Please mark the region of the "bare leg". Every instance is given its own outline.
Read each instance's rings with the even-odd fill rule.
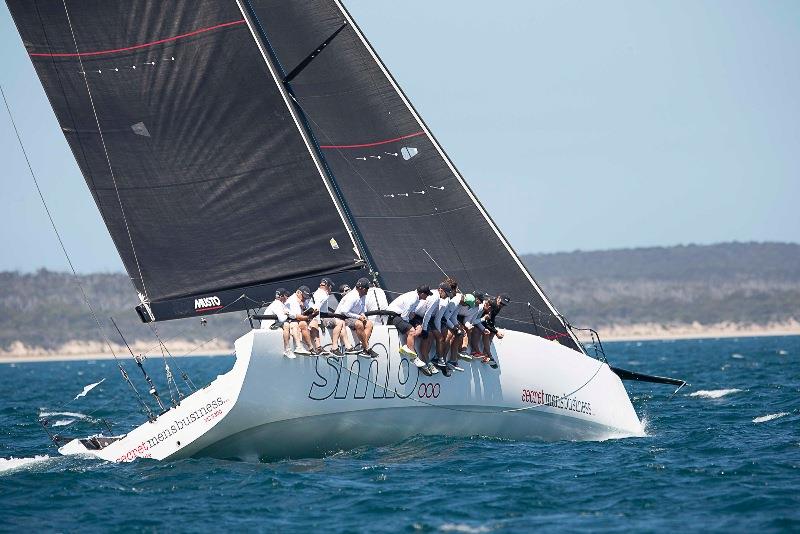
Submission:
[[[290,345],[290,328],[288,323],[284,323],[282,327],[283,335],[283,339],[284,351],[288,350]]]
[[[415,352],[415,345],[416,337],[420,336],[421,330],[421,326],[418,326],[408,331],[406,340],[406,344],[407,348],[413,352]]]
[[[312,342],[311,337],[309,330],[308,323],[305,321],[301,321],[298,323],[301,334],[303,341],[305,344],[306,348],[310,349],[314,346]]]
[[[362,343],[365,351],[369,349],[369,342],[374,326],[374,322],[367,320],[364,330],[364,337]]]
[[[429,331],[428,336],[422,338],[419,356],[427,363],[429,362],[429,356],[431,345],[432,345],[433,337]]]

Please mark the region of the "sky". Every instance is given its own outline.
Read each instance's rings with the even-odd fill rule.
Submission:
[[[530,253],[735,241],[800,241],[800,2],[771,0],[613,1],[602,2],[503,0],[489,3],[470,0],[346,0],[346,6],[517,252]],[[123,271],[123,267],[70,152],[3,1],[0,5],[0,78],[34,168],[64,241],[79,272]],[[0,270],[68,269],[35,189],[6,112],[0,113]]]

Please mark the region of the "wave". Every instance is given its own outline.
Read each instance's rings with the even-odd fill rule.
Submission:
[[[700,390],[692,393],[687,396],[694,397],[716,399],[733,393],[737,393],[743,391],[740,389],[733,388],[729,389],[709,390]]]
[[[732,358],[737,359],[742,359],[745,357],[741,354],[737,353],[733,353],[731,356]]]
[[[757,417],[752,420],[753,423],[761,423],[770,421],[788,415],[788,412],[781,412],[779,413],[773,414]]]
[[[48,417],[59,416],[70,417],[78,419],[86,419],[90,417],[85,414],[74,412],[51,412],[43,411],[39,413],[39,417]]]
[[[53,427],[66,426],[76,421],[76,419],[60,419],[53,423],[52,426]]]
[[[472,534],[475,533],[484,533],[489,532],[493,529],[485,525],[474,526],[461,523],[444,523],[439,528],[440,531],[447,532],[455,532]]]
[[[36,464],[52,459],[47,455],[38,455],[31,458],[16,458],[12,457],[7,459],[5,458],[0,458],[0,474],[35,464]]]

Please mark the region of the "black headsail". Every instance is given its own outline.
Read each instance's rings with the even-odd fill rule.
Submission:
[[[365,269],[352,234],[315,151],[293,113],[280,82],[271,74],[237,1],[187,0],[79,0],[6,0],[10,10],[60,124],[136,289],[145,297],[156,320],[254,306],[254,301],[268,300],[275,287],[326,274]]]
[[[513,302],[501,313],[507,327],[529,332],[580,350],[569,329],[420,118],[341,3],[336,0],[241,0],[254,12],[284,74],[338,184],[375,262],[387,290],[398,292],[443,279],[443,272],[458,279],[464,288],[511,295]]]

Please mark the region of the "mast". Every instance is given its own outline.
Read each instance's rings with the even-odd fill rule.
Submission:
[[[294,119],[329,192],[335,203],[356,247],[356,252],[365,263],[375,283],[380,287],[384,285],[364,239],[347,204],[343,194],[336,181],[332,171],[309,124],[305,114],[298,104],[288,78],[262,25],[249,0],[235,0],[238,6],[270,72],[275,80]]]

